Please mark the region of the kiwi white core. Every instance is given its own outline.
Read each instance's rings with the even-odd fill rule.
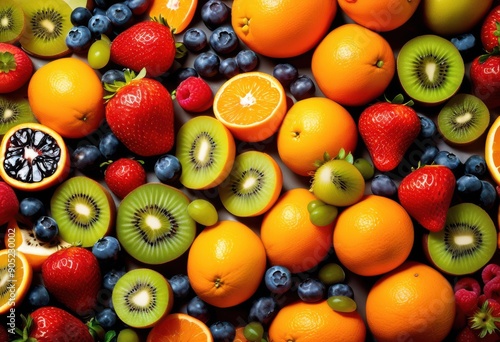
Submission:
[[[88,217],[91,213],[91,209],[87,206],[81,203],[77,203],[75,206],[75,211],[79,214],[83,216],[84,216]]]
[[[437,79],[436,70],[437,70],[436,65],[435,63],[428,63],[425,67],[425,71],[428,78],[431,82],[433,82]]]
[[[150,215],[146,217],[145,221],[146,223],[151,229],[156,230],[161,228],[162,226],[161,222],[160,221],[157,217]]]
[[[140,291],[132,296],[131,301],[136,305],[139,307],[147,307],[151,300],[149,293],[147,290],[144,289]]]
[[[456,245],[461,246],[468,246],[473,244],[474,243],[474,239],[473,236],[469,235],[459,235],[454,237],[454,241]]]

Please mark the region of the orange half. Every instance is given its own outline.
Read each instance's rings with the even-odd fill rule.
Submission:
[[[500,123],[500,116],[493,123],[490,127],[487,134],[485,145],[485,160],[489,171],[492,178],[493,178],[497,185],[500,185],[500,129],[499,131]]]
[[[219,88],[214,97],[213,109],[216,118],[220,121],[233,133],[234,137],[240,140],[248,142],[256,142],[264,140],[272,136],[279,128],[287,110],[286,95],[284,88],[276,78],[269,74],[257,71],[239,74],[229,79]]]
[[[20,304],[30,287],[33,275],[33,271],[27,259],[24,254],[11,247],[7,244],[8,248],[0,250],[0,314],[5,314],[13,307]]]
[[[153,18],[154,17],[158,18],[160,15],[165,18],[168,25],[173,31],[174,34],[178,34],[184,31],[190,24],[194,16],[198,1],[199,0],[153,0],[153,1],[149,10],[149,17]]]
[[[207,325],[200,320],[196,318],[183,313],[174,313],[168,315],[163,318],[152,328],[147,337],[147,342],[213,342],[213,337]]]

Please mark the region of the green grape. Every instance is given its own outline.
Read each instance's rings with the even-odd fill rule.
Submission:
[[[244,328],[243,333],[244,337],[249,341],[254,342],[261,341],[264,333],[264,329],[261,323],[256,321],[255,321],[248,323]]]
[[[357,305],[355,301],[351,298],[346,296],[332,296],[327,299],[327,300],[328,305],[334,310],[340,312],[352,312],[356,310],[357,309]]]
[[[130,328],[125,328],[118,333],[117,340],[115,341],[120,342],[140,342],[140,340],[138,335],[136,331]]]
[[[330,285],[342,282],[345,280],[345,273],[343,268],[339,264],[335,263],[328,263],[321,267],[318,274],[318,277],[321,282],[326,285]]]
[[[326,226],[332,223],[338,215],[338,211],[337,207],[330,205],[325,205],[319,206],[311,210],[309,214],[310,220],[314,225],[322,227],[322,226]]]
[[[315,200],[313,200],[308,203],[307,210],[310,212],[314,209],[320,206],[322,206],[326,204],[322,201],[317,199]]]
[[[194,220],[198,223],[205,226],[211,226],[218,222],[218,213],[216,209],[213,204],[208,201],[204,199],[196,199],[192,201],[188,206],[187,211],[190,216]]]
[[[374,175],[375,170],[373,165],[366,159],[361,157],[362,158],[357,158],[353,163],[353,164],[360,172],[365,180],[367,180],[371,179]]]
[[[101,34],[100,37],[100,39],[108,42],[108,44],[111,44],[111,40],[107,35],[103,34]]]
[[[105,40],[97,40],[89,47],[87,59],[90,66],[94,69],[100,69],[106,66],[110,59],[110,44]]]

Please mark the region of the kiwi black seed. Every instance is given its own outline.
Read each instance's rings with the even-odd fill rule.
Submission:
[[[449,99],[440,111],[437,118],[437,125],[440,132],[447,141],[456,144],[466,144],[475,141],[481,137],[488,127],[490,122],[490,113],[488,108],[481,99],[473,95],[461,93],[455,95]]]
[[[97,241],[108,233],[114,225],[116,209],[114,201],[108,190],[98,183],[90,178],[83,176],[77,176],[68,179],[58,186],[51,197],[50,206],[52,216],[56,221],[59,227],[59,233],[62,239],[73,244],[78,244],[84,247],[92,247]]]
[[[222,204],[231,214],[241,217],[248,217],[260,215],[267,211],[276,201],[282,189],[282,173],[278,164],[271,156],[266,153],[257,151],[246,151],[236,156],[234,164],[230,174],[226,179],[219,187],[219,194]]]
[[[465,68],[463,59],[458,50],[449,40],[435,35],[429,34],[415,37],[404,44],[398,53],[397,62],[397,72],[401,85],[409,97],[422,104],[431,105],[437,105],[448,99],[457,92],[463,81]]]
[[[187,208],[190,201],[186,195],[176,188],[160,183],[148,183],[135,189],[124,198],[118,207],[116,225],[116,234],[119,241],[126,252],[134,258],[146,264],[162,264],[177,258],[187,251],[194,239],[196,232],[196,222],[189,216]]]
[[[0,4],[0,42],[4,43],[13,44],[17,42],[21,36],[25,26],[25,18],[24,13],[20,5],[12,0],[3,0]]]
[[[8,96],[0,96],[0,136],[5,134],[9,129],[21,123],[31,122],[35,122],[37,121],[32,111],[27,99],[20,97]]]
[[[486,211],[477,205],[472,203],[460,203],[449,208],[445,226],[441,231],[429,233],[426,244],[426,248],[429,258],[439,269],[448,274],[455,275],[462,275],[474,273],[480,269],[490,261],[497,249],[497,231],[494,222]]]

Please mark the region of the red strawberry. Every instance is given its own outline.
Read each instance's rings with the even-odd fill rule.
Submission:
[[[98,293],[101,287],[101,275],[98,260],[90,251],[82,247],[73,246],[59,250],[48,257],[42,265],[42,277],[44,284],[51,295],[74,312],[80,316],[86,316],[92,313],[96,303]]]
[[[106,169],[104,179],[108,187],[118,198],[122,199],[130,192],[141,185],[146,184],[146,173],[141,163],[136,160],[128,158],[120,158],[109,165]]]
[[[87,326],[79,319],[68,312],[60,308],[51,306],[47,306],[36,309],[28,317],[23,319],[25,336],[21,336],[15,341],[61,342],[67,342],[71,341],[86,342],[93,342],[94,340]]]
[[[136,71],[146,68],[148,76],[155,77],[159,76],[166,72],[172,65],[175,58],[176,50],[175,41],[169,27],[166,25],[164,20],[161,18],[158,20],[154,19],[137,23],[133,25],[116,36],[111,45],[110,57],[111,61],[118,64]]]
[[[452,199],[456,181],[454,174],[448,167],[439,165],[426,165],[413,171],[403,178],[398,189],[398,197],[401,204],[412,217],[425,228],[434,232],[439,231],[444,228],[447,212]]]
[[[113,85],[105,84],[105,89],[113,93],[105,97],[109,99],[106,105],[106,119],[113,133],[129,150],[141,156],[151,156],[166,153],[171,149],[174,143],[174,111],[171,96],[167,89],[159,82],[153,79],[145,78],[145,68],[137,76],[129,70],[125,71],[126,82],[117,82]]]
[[[12,92],[22,87],[31,77],[33,70],[33,63],[27,54],[21,49],[13,45],[4,43],[0,43],[0,93],[7,93]]]
[[[483,101],[489,109],[500,107],[500,48],[496,47],[491,53],[477,57],[472,61],[470,69],[470,77],[472,85],[472,93]]]
[[[500,46],[500,5],[498,5],[491,10],[484,19],[481,28],[480,36],[481,40],[483,46],[486,51],[491,52],[495,46]]]
[[[410,107],[411,103],[403,104],[403,97],[399,95],[391,102],[380,102],[369,106],[360,114],[358,125],[359,132],[365,144],[374,164],[375,168],[383,172],[390,171],[397,167],[402,160],[407,150],[419,133],[421,128],[420,120],[415,110]]]
[[[14,191],[8,184],[4,182],[0,182],[0,226],[6,223],[15,216],[18,212],[19,206],[19,202],[17,197]]]
[[[500,304],[493,300],[486,300],[478,309],[474,314],[470,316],[469,321],[470,327],[473,332],[479,337],[483,340],[496,341],[500,340],[498,334],[499,330],[500,320]]]
[[[210,87],[206,81],[199,77],[191,76],[180,83],[175,92],[175,95],[180,107],[189,112],[202,112],[208,110],[212,106],[214,97],[213,98],[213,93]]]

